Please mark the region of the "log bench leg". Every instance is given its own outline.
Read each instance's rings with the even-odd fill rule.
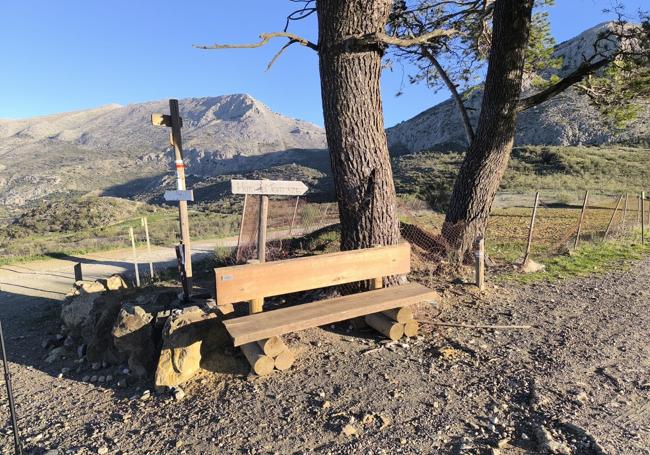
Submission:
[[[273,371],[275,363],[273,358],[264,354],[264,353],[257,343],[249,343],[241,346],[241,349],[245,356],[251,366],[253,372],[261,376],[268,375]]]
[[[241,348],[253,371],[260,376],[268,375],[275,369],[282,371],[287,370],[292,366],[295,361],[295,356],[288,348],[279,336],[275,336],[270,338],[242,345]]]
[[[390,339],[395,341],[400,339],[404,334],[404,324],[391,319],[382,313],[376,313],[365,316],[365,320],[367,324]]]
[[[418,322],[414,320],[412,310],[408,307],[402,307],[365,316],[366,323],[374,329],[395,341],[399,339],[403,336],[414,337],[418,335],[419,326]]]
[[[259,313],[263,311],[264,298],[257,298],[259,299],[254,299],[249,301],[249,314]]]

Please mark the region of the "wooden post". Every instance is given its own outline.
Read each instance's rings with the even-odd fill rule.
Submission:
[[[645,191],[642,191],[641,194],[641,245],[645,245],[645,211],[644,213],[645,207]]]
[[[259,219],[258,230],[258,259],[261,264],[265,262],[266,251],[267,225],[268,207],[268,203],[269,199],[267,195],[261,195],[260,198]]]
[[[532,242],[534,228],[536,216],[539,200],[539,190],[535,195],[534,205],[529,227],[529,231],[528,236],[527,243],[523,259],[522,265],[528,261],[530,254]]]
[[[642,204],[643,206],[641,195],[637,195],[638,202],[637,209],[637,223],[640,224],[641,224],[642,219],[641,221]]]
[[[588,202],[589,191],[587,190],[585,193],[583,204],[579,220],[576,237],[574,245],[574,249],[578,247],[580,237],[585,214]]]
[[[248,302],[249,304],[249,314],[251,314],[258,313],[263,311],[264,297],[260,297],[260,298],[253,299]],[[247,264],[256,264],[261,262],[257,259],[252,259],[247,261]]]
[[[175,151],[175,165],[177,177],[177,190],[186,190],[186,187],[181,134],[182,121],[179,114],[179,109],[178,100],[170,98],[169,102],[170,110],[171,132],[171,143]],[[184,297],[187,302],[191,299],[193,274],[192,273],[191,247],[188,210],[187,201],[179,200],[179,217],[182,243],[184,250],[184,267],[187,293]]]
[[[138,265],[136,248],[133,228],[131,226],[129,229],[130,238],[132,243],[133,261],[135,270],[136,286],[140,287],[139,267]]]
[[[154,270],[152,261],[151,256],[151,249],[150,240],[147,217],[142,217],[141,220],[141,225],[144,227],[146,240],[147,249],[147,253],[149,258],[149,262],[150,276],[151,281],[153,281],[154,277]]]
[[[648,210],[645,210],[646,215],[647,213],[646,219],[647,217],[646,224],[646,225],[650,224],[650,204],[648,204]],[[644,202],[645,204],[645,201]]]
[[[622,225],[626,224],[625,223],[626,215],[627,214],[628,202],[629,194],[627,193],[626,192],[625,197],[624,203],[623,214],[621,224]]]
[[[81,263],[78,263],[74,265],[74,270],[75,282],[83,280],[82,267]]]
[[[291,221],[290,228],[288,234],[289,238],[291,235],[293,230],[298,208],[300,196],[297,196]]]
[[[611,228],[612,224],[621,202],[622,202],[624,196],[622,195],[621,195],[618,200],[614,210],[612,214],[608,224],[604,235],[603,240],[604,241],[606,240]]]
[[[239,262],[240,258],[241,250],[241,246],[243,234],[245,218],[246,209],[248,200],[248,196],[249,195],[245,194],[243,206],[242,213],[240,228],[238,239],[236,254],[236,262]]]
[[[485,250],[484,239],[482,236],[477,239],[477,251],[475,254],[475,274],[476,284],[481,291],[484,290],[485,284]]]

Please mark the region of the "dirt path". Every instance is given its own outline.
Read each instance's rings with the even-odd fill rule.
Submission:
[[[62,368],[75,366],[70,360],[46,365],[40,341],[57,331],[56,315],[61,294],[48,294],[40,281],[46,272],[35,266],[39,275],[3,289],[0,312],[8,321],[8,342],[21,427],[33,454],[56,448],[59,453],[97,453],[105,447],[109,453],[151,454],[308,453],[359,453],[526,454],[547,453],[550,446],[558,453],[593,454],[650,454],[650,310],[650,258],[624,271],[554,285],[544,284],[525,287],[513,284],[490,288],[482,297],[465,288],[440,286],[445,299],[440,320],[477,324],[532,324],[532,330],[478,330],[427,327],[422,338],[390,346],[370,332],[352,332],[346,324],[303,332],[286,339],[299,356],[292,370],[265,378],[247,377],[245,360],[235,353],[229,365],[218,365],[186,385],[187,397],[178,403],[166,395],[153,395],[147,401],[139,398],[150,384],[142,383],[125,389],[81,381],[88,371],[68,371],[58,378]],[[70,283],[70,263],[48,278],[63,290],[63,279]],[[7,425],[0,434],[0,453],[10,453],[11,440]],[[3,387],[0,413],[3,419],[7,413]],[[120,376],[119,369],[107,368],[100,373]],[[342,434],[345,427],[355,430],[355,436]],[[41,295],[12,294],[38,292],[28,288],[38,288]]]

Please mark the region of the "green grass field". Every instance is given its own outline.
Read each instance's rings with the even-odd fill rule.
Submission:
[[[611,230],[612,238],[620,240],[623,233],[629,236],[638,219],[636,194],[648,184],[650,175],[650,150],[642,148],[610,147],[525,147],[515,149],[492,212],[486,235],[486,247],[490,256],[499,263],[512,263],[522,256],[525,247],[535,191],[541,190],[541,201],[533,236],[532,257],[555,267],[561,265],[550,262],[573,246],[585,189],[592,190],[580,241],[588,248],[601,242],[620,194],[630,192],[625,223],[622,208],[616,213]],[[169,245],[175,243],[179,232],[177,209],[114,198],[83,197],[49,205],[45,204],[25,213],[10,226],[0,229],[0,263],[28,260],[63,254],[81,254],[93,251],[130,247],[128,228],[133,226],[138,242],[144,241],[144,231],[140,224],[140,216],[147,216],[153,245]],[[434,234],[439,232],[444,217],[442,213],[463,155],[458,153],[423,152],[394,158],[393,167],[400,204],[399,209],[403,221],[415,224]],[[242,200],[229,196],[215,201],[206,200],[192,206],[190,213],[191,234],[194,239],[227,237],[238,234]],[[270,229],[278,229],[288,225],[293,209],[293,203],[289,200],[271,212]],[[313,226],[323,215],[323,205],[309,204],[300,208],[298,222],[308,219]],[[216,184],[220,191],[201,189],[207,198],[211,192],[222,195],[227,182],[221,178]],[[310,175],[315,186],[317,178],[328,178],[320,170]],[[275,178],[293,178],[282,173],[285,167],[277,167]],[[624,257],[630,252],[623,248],[613,251]],[[287,166],[286,172],[295,172],[295,166]],[[430,210],[428,203],[438,210]]]

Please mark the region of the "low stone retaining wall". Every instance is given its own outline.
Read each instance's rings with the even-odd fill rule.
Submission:
[[[105,280],[76,282],[72,291],[65,299],[61,311],[63,346],[52,349],[45,361],[53,362],[65,352],[76,348],[78,357],[91,364],[114,365],[128,364],[129,373],[138,378],[154,378],[156,388],[162,389],[179,385],[193,377],[200,370],[201,360],[216,350],[222,351],[230,343],[211,299],[196,300],[187,306],[178,298],[176,289],[166,288],[128,288],[121,276],[115,275]]]

